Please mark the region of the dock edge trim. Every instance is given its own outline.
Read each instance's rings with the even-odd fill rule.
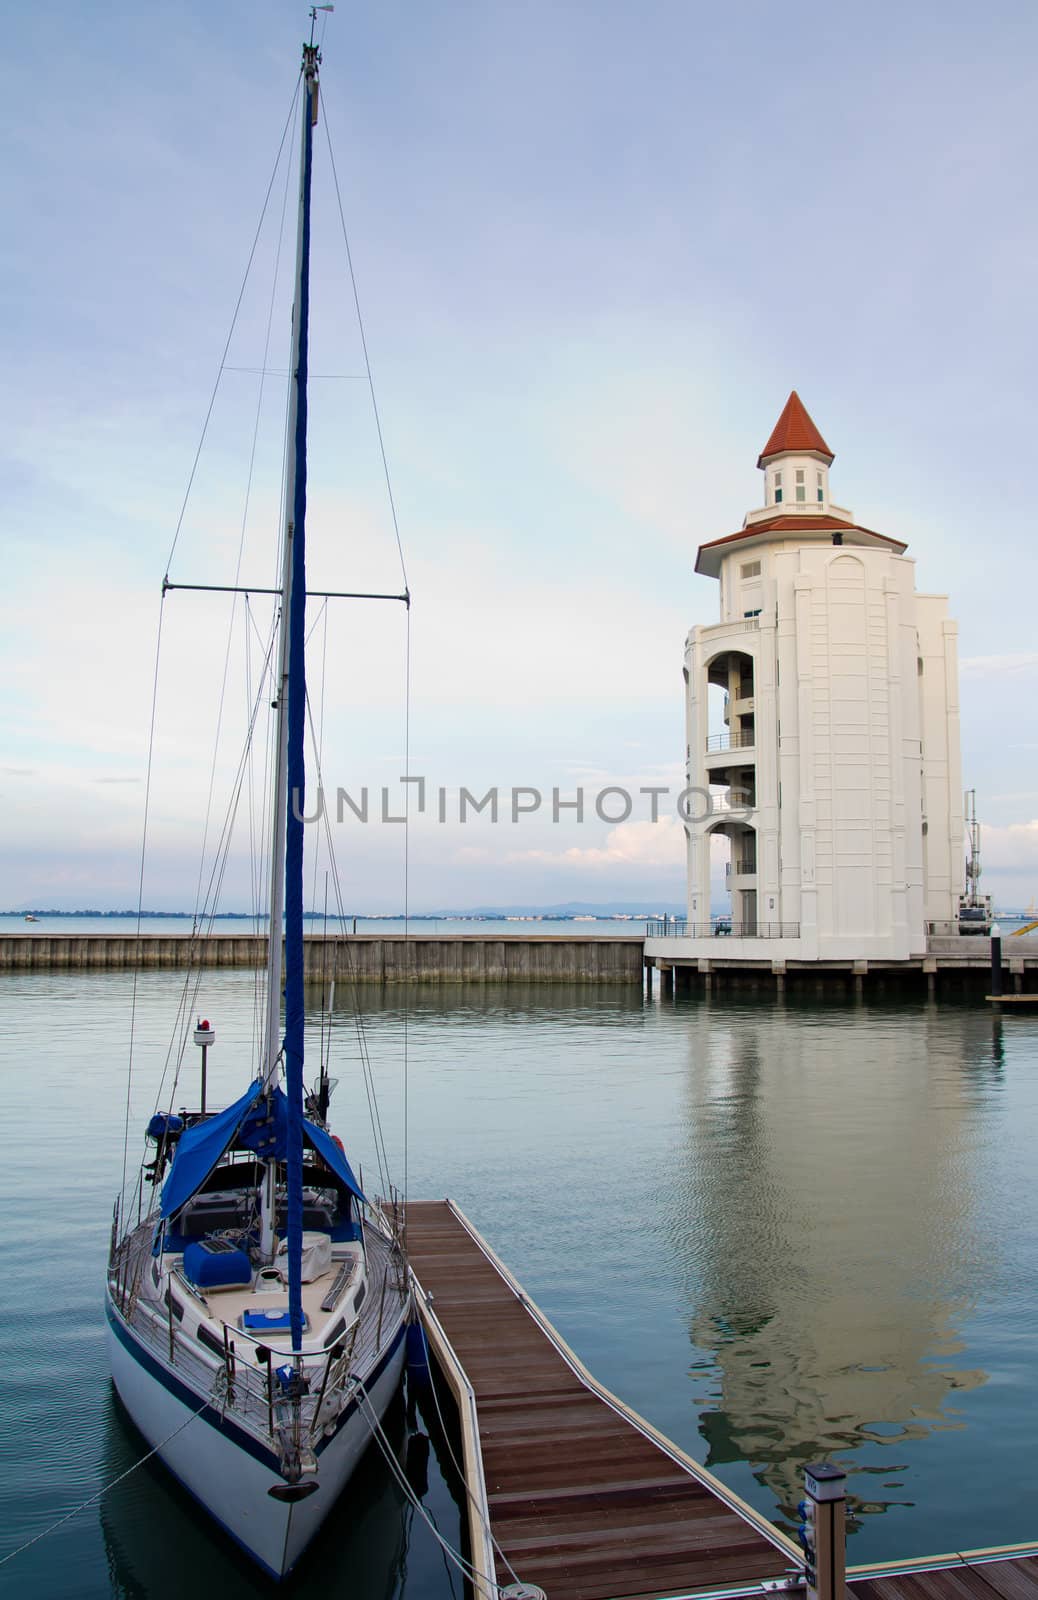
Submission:
[[[413,1268],[409,1268],[414,1292],[414,1303],[425,1333],[454,1397],[462,1433],[462,1448],[473,1587],[479,1600],[498,1600],[500,1587],[496,1579],[496,1565],[482,1455],[475,1393],[461,1362],[432,1307],[431,1297],[423,1287]]]

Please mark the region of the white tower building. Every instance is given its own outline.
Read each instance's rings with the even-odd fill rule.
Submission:
[[[720,623],[691,629],[686,654],[688,785],[710,794],[710,803],[692,797],[688,827],[688,936],[716,955],[718,922],[711,914],[711,862],[725,852],[732,943],[753,940],[756,953],[802,959],[906,959],[926,952],[926,924],[956,919],[963,850],[956,625],[947,615],[946,596],[917,594],[905,543],[863,527],[829,498],[831,452],[794,390],[757,462],[765,477],[764,506],[747,514],[741,531],[702,545],[695,570],[720,580]]]

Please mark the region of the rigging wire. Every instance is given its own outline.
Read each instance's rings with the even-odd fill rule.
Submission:
[[[199,924],[209,923],[205,930],[206,935],[212,931],[218,894],[227,868],[231,832],[247,774],[248,780],[250,839],[253,855],[253,873],[256,896],[257,928],[263,887],[269,868],[269,862],[256,873],[255,838],[255,809],[253,781],[253,739],[259,696],[270,669],[269,648],[260,673],[259,686],[256,691],[243,760],[239,765],[228,811],[217,847],[209,880],[204,896],[201,891],[215,775],[215,753],[211,775],[198,883],[195,900],[194,931],[201,937],[203,930]],[[299,93],[299,85],[297,81],[255,234],[220,363],[167,560],[167,572],[173,559],[215,403],[216,396],[222,374],[229,369],[226,360],[274,186]],[[396,545],[405,592],[409,586],[381,421],[374,385],[370,359],[338,179],[326,113],[325,128],[340,220],[364,359],[365,371],[377,433]],[[388,1190],[388,1162],[382,1125],[374,1090],[374,1081],[363,1018],[356,992],[356,975],[353,971],[351,989],[359,1047],[381,1175]],[[178,1008],[177,1025],[170,1045],[159,1091],[161,1099],[178,1031],[181,1035],[171,1093],[175,1095],[186,1048],[187,1038],[185,1025],[190,1013],[189,994],[196,1003],[202,977],[202,968],[197,969],[192,990],[192,974],[189,968]],[[260,370],[261,378],[267,376],[273,309],[275,300],[290,175],[286,162],[286,181],[274,274],[262,366]],[[237,575],[241,562],[255,460],[263,387],[261,382],[253,433],[252,447],[239,542]],[[410,777],[410,693],[411,671],[410,600],[408,593],[408,610],[405,685],[405,768]],[[410,783],[405,788],[404,905],[405,935],[409,927],[409,863]],[[346,935],[346,919],[328,819],[325,814],[325,837],[332,870],[338,914],[342,930]],[[404,1193],[406,1199],[407,1185],[406,1165],[408,1102],[408,1034],[405,989],[404,1029],[404,1146],[405,1154]],[[124,1129],[123,1188],[125,1192],[130,1110],[130,1078],[132,1074],[133,1006],[131,1012],[131,1072],[128,1077],[126,1117]],[[151,765],[153,752],[158,673],[158,644],[156,658],[156,683],[153,691],[152,722],[149,743],[149,779],[146,794],[146,809],[150,792]],[[230,646],[230,631],[225,659],[216,737],[218,744],[223,715]],[[319,773],[323,731],[325,679],[322,675],[321,726],[320,738],[315,738]],[[142,855],[138,905],[138,936],[143,900],[144,848],[142,844]],[[274,735],[271,731],[265,758],[265,780],[270,768]],[[250,627],[260,635],[246,600],[246,634]],[[284,490],[285,456],[283,451],[282,470],[282,499]],[[307,710],[313,736],[313,715],[308,701]],[[352,969],[353,962],[347,935],[347,954]],[[325,663],[326,670],[327,618],[325,614]],[[135,1007],[137,973],[135,968],[134,979],[134,1003]],[[250,666],[247,693],[252,687]],[[159,642],[161,638],[161,609],[160,611]],[[258,988],[262,986],[262,978],[258,976]],[[287,452],[287,418],[285,449]],[[317,862],[315,861],[315,893]],[[192,938],[192,950],[197,941]],[[284,538],[283,526],[279,534]]]
[[[301,75],[297,80],[258,222],[220,361],[177,521],[166,565],[168,574],[179,538],[216,399],[227,355],[231,344],[266,214],[299,95],[302,80]]]
[[[266,878],[270,863],[269,858],[267,823],[270,817],[261,817],[264,796],[269,794],[268,778],[274,737],[274,719],[269,719],[264,747],[262,782],[257,793],[253,777],[254,746],[250,752],[249,783],[252,914],[253,930],[257,939],[267,931],[263,910]],[[261,1050],[266,970],[262,963],[254,967],[253,990],[253,1045],[257,1061]],[[252,615],[250,598],[246,595],[246,609],[252,631],[263,655],[268,649]],[[271,645],[277,622],[278,612],[276,606],[272,613],[271,630]],[[253,702],[250,690],[246,703],[247,713]],[[251,664],[251,656],[247,647],[247,655]],[[255,843],[259,833],[260,844]]]
[[[408,604],[406,615],[405,674],[405,760],[404,891],[404,919],[405,951],[409,937],[409,882],[411,790],[410,773],[411,652],[411,610]],[[403,1156],[402,1160],[403,1228],[403,1246],[406,1257],[407,1237],[408,1164],[409,1140],[409,1008],[408,1004],[409,986],[405,981],[402,1008],[403,1086]]]
[[[257,855],[254,768],[254,748],[250,748],[247,775],[247,795],[246,799],[249,841],[249,874],[250,898],[253,906],[257,905],[255,890],[257,875]],[[244,598],[243,615],[245,667],[244,679],[246,711],[252,703],[252,632],[253,622],[250,597],[247,593]],[[258,962],[253,966],[252,997],[252,1024],[251,1041],[253,1053],[258,1061],[260,1046],[258,984]],[[258,936],[255,911],[253,917],[253,932]]]
[[[139,874],[135,946],[130,1014],[130,1029],[120,1194],[121,1202],[125,1197],[127,1160],[128,1153],[137,995],[141,955],[141,929],[144,881],[150,805],[161,651],[162,630],[165,594],[164,590],[160,598],[157,625],[145,785],[144,808]]]
[[[232,317],[188,479],[166,562],[167,575],[177,546],[213,411],[221,378],[254,260],[264,222],[299,95],[301,79],[297,79],[261,210]],[[155,730],[161,650],[164,590],[158,620],[148,748],[145,794],[145,807],[139,876],[135,959],[130,1012],[130,1036],[124,1128],[121,1184],[120,1193],[125,1197],[133,1073],[133,1060],[138,980],[140,961],[140,936],[143,902],[143,886],[145,869],[152,775],[153,771]],[[190,980],[190,968],[178,1011],[182,1013],[183,1006]],[[280,234],[283,230],[284,207],[277,251],[280,256]],[[197,920],[198,904],[196,891],[195,920]],[[200,876],[204,869],[204,844]],[[181,1044],[181,1060],[185,1046]],[[166,1070],[169,1064],[169,1054],[167,1054]],[[223,703],[221,693],[221,718]],[[264,365],[268,354],[265,350]],[[207,829],[209,813],[207,806]],[[286,163],[286,171],[291,164]]]
[[[319,707],[316,741],[317,760],[319,765],[323,755],[323,736],[327,663],[327,632],[328,602],[325,598],[307,636],[307,645],[323,619],[323,626]],[[320,834],[314,854],[311,900],[311,935],[313,932],[316,919],[316,895],[318,871],[320,858]],[[325,933],[327,917],[327,888],[325,898]],[[320,800],[321,790],[319,785],[318,794]]]
[[[260,708],[266,685],[273,677],[272,663],[276,636],[273,629],[262,664],[242,751],[238,764],[202,908],[203,916],[208,919],[207,933],[211,932],[223,879],[226,872],[232,835],[246,774],[248,770]]]
[[[331,139],[327,107],[327,94],[322,93],[323,120],[338,209],[362,348],[369,390],[379,445],[401,572],[405,591],[409,588],[401,538],[379,411],[374,384],[359,296]]]
[[[326,93],[323,102],[325,135],[366,374],[404,590],[407,595],[406,669],[405,682],[405,777],[410,778],[411,620],[409,584],[396,506],[361,305],[331,136]],[[408,1140],[408,986],[405,980],[402,1010],[403,1085],[403,1154],[404,1242],[406,1250],[406,1202],[408,1190],[407,1162]],[[409,931],[409,865],[410,843],[410,782],[405,782],[404,867],[404,912],[405,952]],[[355,1012],[360,1023],[359,1007],[355,1002]]]
[[[260,381],[258,386],[249,460],[243,503],[233,583],[236,589],[239,585],[244,551],[266,381],[265,371],[269,355],[280,268],[291,173],[291,161],[285,161],[285,181],[269,299]],[[239,597],[235,594],[231,599],[230,611],[205,815],[199,861],[193,920],[197,920],[205,863],[229,668],[235,615]],[[278,160],[284,147],[283,138]]]
[[[167,1077],[176,1052],[168,1105],[171,1110],[176,1095],[187,1042],[190,1015],[196,1005],[205,968],[193,965],[196,948],[201,948],[202,939],[212,932],[219,892],[226,870],[235,821],[251,753],[260,707],[270,675],[275,636],[273,628],[255,693],[243,749],[238,765],[202,910],[202,925],[191,938],[188,970],[183,983],[169,1046],[155,1101],[156,1110],[163,1100]]]
[[[321,807],[321,816],[336,902],[336,911],[344,938],[347,962],[350,968],[348,984],[364,1085],[369,1111],[379,1177],[387,1197],[389,1192],[389,1165],[362,1009],[359,1001],[352,948],[346,926],[346,916],[327,808]],[[312,742],[314,746],[319,791],[323,786],[323,779],[320,756],[317,750],[312,711],[308,695],[306,707]]]

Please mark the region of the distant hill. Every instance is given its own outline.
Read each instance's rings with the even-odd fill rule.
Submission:
[[[542,905],[517,904],[448,909],[422,914],[441,918],[468,917],[499,918],[513,916],[533,916],[567,918],[575,916],[637,916],[666,914],[684,915],[686,909],[683,903],[658,900],[648,895],[644,900],[600,903],[568,902],[546,906]]]

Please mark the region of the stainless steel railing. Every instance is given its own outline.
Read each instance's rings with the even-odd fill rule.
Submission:
[[[768,939],[791,939],[800,937],[800,922],[784,921],[740,921],[721,916],[706,922],[695,922],[682,918],[667,916],[647,921],[646,938],[684,938],[697,939],[722,937]]]
[[[749,749],[755,746],[755,731],[738,730],[708,736],[706,740],[706,749],[707,753],[737,749]]]

